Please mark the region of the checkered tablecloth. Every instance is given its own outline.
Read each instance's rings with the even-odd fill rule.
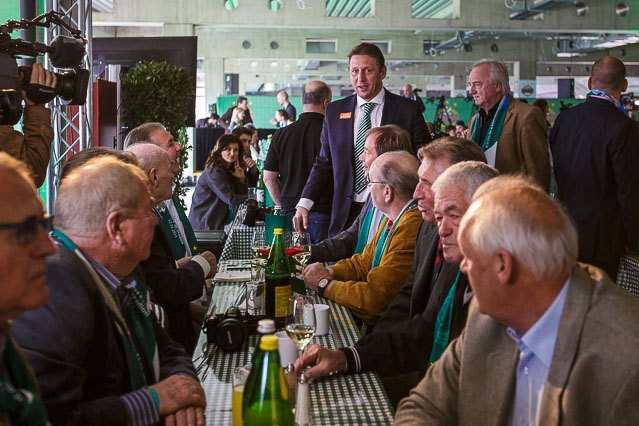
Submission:
[[[616,282],[619,286],[623,288],[633,295],[639,298],[639,262],[637,257],[629,256],[622,256],[620,262]]]
[[[253,259],[251,248],[253,235],[256,227],[250,227],[240,224],[234,224],[228,234],[220,259],[221,261],[228,260],[249,259]],[[264,228],[263,224],[260,228]]]
[[[322,378],[311,384],[311,413],[313,425],[344,425],[348,424],[369,425],[391,424],[394,413],[378,376],[373,373],[361,373],[353,375],[338,375]],[[232,425],[232,394],[231,375],[233,370],[250,362],[251,355],[257,343],[257,336],[250,336],[242,350],[234,353],[227,353],[212,345],[206,345],[206,335],[201,333],[193,359],[207,396],[206,420],[208,425]],[[330,332],[327,336],[316,336],[311,343],[317,343],[330,348],[335,348],[353,345],[359,338],[359,332],[348,309],[331,301],[317,296],[317,303],[327,303],[330,307]],[[216,283],[209,311],[215,306],[216,312],[225,312],[228,307],[243,300],[244,288],[245,283]],[[248,265],[245,260],[221,261],[219,271],[225,271],[230,267],[234,269]]]

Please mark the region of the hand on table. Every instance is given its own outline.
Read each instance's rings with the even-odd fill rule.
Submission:
[[[318,262],[306,266],[303,271],[303,275],[305,284],[308,288],[314,291],[318,291],[318,283],[322,278],[326,277],[332,280],[333,274],[332,269],[328,267],[328,272],[324,267],[322,263]]]
[[[180,375],[172,375],[152,386],[158,396],[160,404],[159,416],[164,417],[174,414],[183,409],[190,407],[199,407],[203,410],[206,406],[206,399],[204,391],[200,384],[191,377]]]
[[[308,347],[304,353],[303,359],[296,360],[295,365],[295,371],[299,377],[306,366],[314,366],[304,373],[307,379],[311,379],[329,374],[333,372],[341,372],[345,369],[346,363],[346,356],[342,351],[335,349],[329,349],[319,345],[315,344]]]
[[[210,266],[210,270],[209,275],[205,278],[208,278],[214,276],[217,272],[217,261],[215,256],[212,252],[208,251],[206,251],[199,254],[208,262]]]
[[[167,416],[164,420],[164,424],[167,426],[190,426],[194,425],[201,426],[205,426],[205,418],[203,409],[200,407],[188,407],[178,411],[174,414]]]
[[[308,230],[308,217],[309,213],[306,208],[299,206],[301,207],[297,207],[295,216],[293,218],[293,222],[295,230],[299,232],[306,231]]]

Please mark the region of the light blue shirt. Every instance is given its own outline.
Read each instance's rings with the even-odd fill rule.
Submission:
[[[516,377],[516,392],[510,412],[510,425],[523,426],[538,425],[540,408],[543,394],[549,369],[552,361],[554,348],[570,279],[570,276],[552,304],[531,328],[524,335],[510,328],[506,330],[516,343],[520,351],[519,362]]]

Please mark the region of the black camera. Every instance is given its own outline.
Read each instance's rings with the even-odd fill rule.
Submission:
[[[247,199],[245,203],[247,207],[245,217],[244,215],[243,225],[251,227],[255,226],[256,221],[265,221],[266,214],[272,214],[274,210],[273,206],[269,207],[259,207],[257,201],[252,199]]]
[[[223,314],[211,314],[206,317],[203,326],[203,330],[207,337],[208,344],[214,344],[227,352],[231,352],[239,350],[247,339],[248,335],[256,333],[259,318],[243,313],[238,307],[232,306]],[[212,311],[215,312],[215,307]]]
[[[18,122],[22,114],[22,98],[17,91],[18,66],[16,61],[18,57],[36,57],[47,53],[51,64],[55,67],[69,70],[62,73],[56,73],[56,84],[55,88],[30,83],[31,73],[31,67],[19,67],[23,74],[22,87],[29,99],[38,104],[42,104],[51,101],[55,96],[59,96],[64,104],[79,105],[84,105],[90,76],[89,71],[81,68],[86,54],[86,40],[82,38],[79,30],[71,28],[67,23],[62,20],[63,14],[59,12],[51,11],[40,15],[32,20],[23,19],[19,21],[12,20],[0,25],[0,124],[13,125]],[[11,38],[10,33],[17,29],[26,29],[33,26],[49,27],[53,24],[66,28],[74,37],[57,36],[50,45],[37,42]]]

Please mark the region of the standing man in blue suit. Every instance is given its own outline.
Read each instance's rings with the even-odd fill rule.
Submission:
[[[365,134],[368,129],[387,124],[396,124],[411,134],[414,152],[421,146],[430,141],[425,121],[415,102],[387,91],[383,86],[383,80],[386,75],[384,56],[377,46],[367,43],[361,43],[353,48],[348,56],[351,81],[355,94],[329,104],[325,115],[321,138],[321,149],[300,199],[294,220],[297,227],[307,228],[309,211],[325,189],[326,183],[333,177],[334,191],[329,236],[334,236],[351,223],[358,215],[368,195],[362,163],[358,159],[364,150]]]

